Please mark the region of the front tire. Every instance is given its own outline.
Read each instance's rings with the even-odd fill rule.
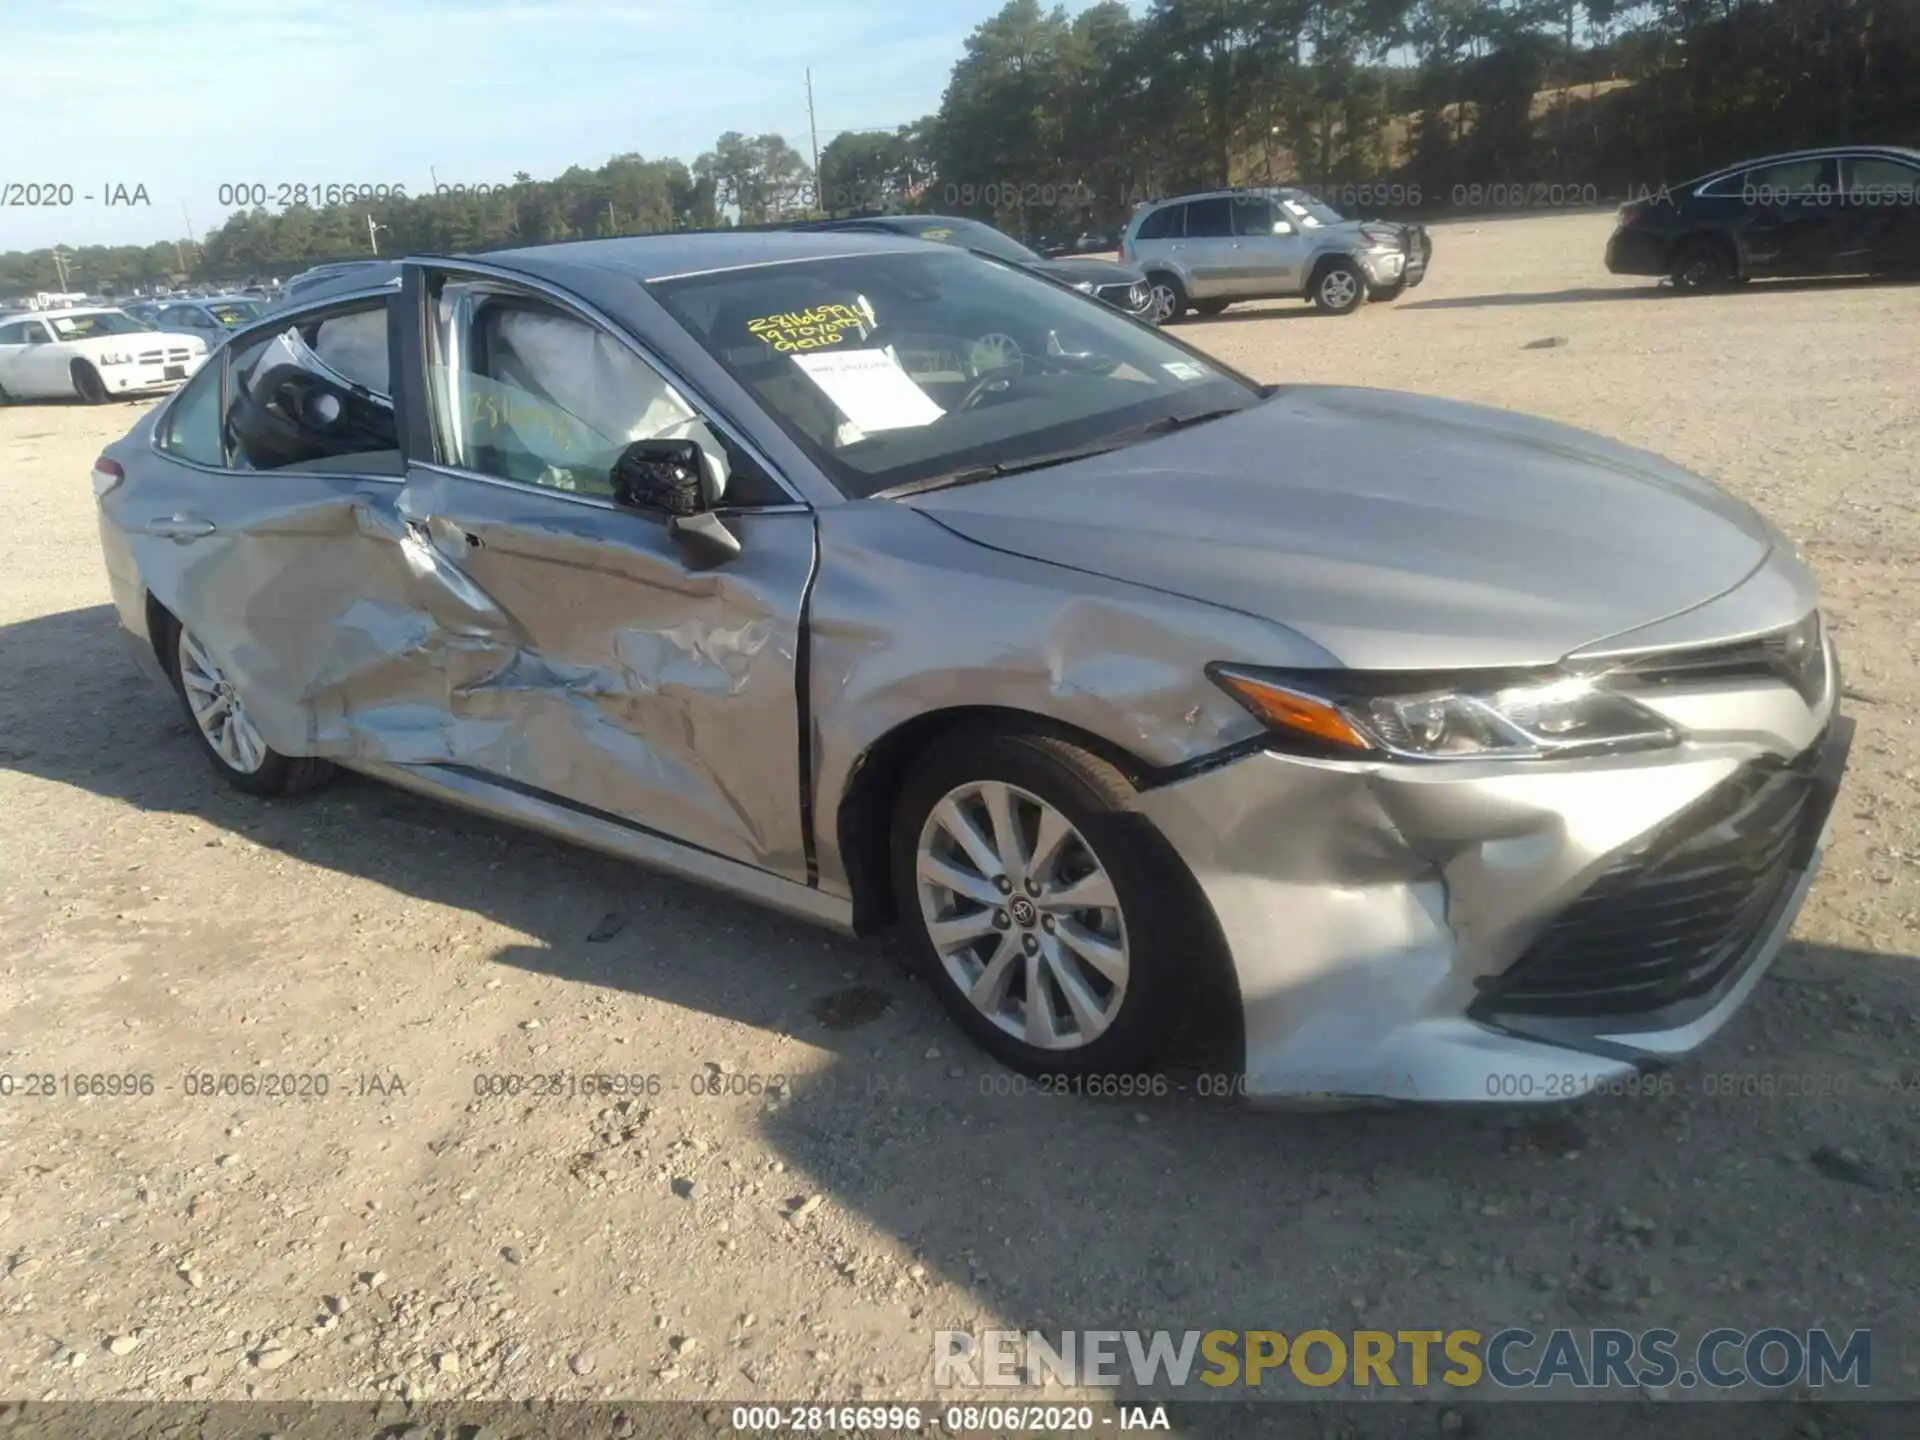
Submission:
[[[82,401],[90,405],[104,404],[112,397],[97,370],[86,361],[74,361],[71,368],[71,378],[76,392]]]
[[[1366,298],[1367,279],[1353,262],[1337,258],[1325,266],[1314,281],[1312,292],[1313,303],[1323,314],[1346,315],[1356,310]]]
[[[317,788],[331,778],[335,769],[326,759],[284,756],[265,744],[221,667],[203,646],[175,622],[168,626],[168,668],[193,732],[215,770],[232,786],[247,793],[265,797],[287,796]]]
[[[1065,740],[1022,731],[962,734],[940,744],[917,764],[900,793],[891,828],[894,894],[922,970],[946,1009],[985,1051],[1014,1070],[1030,1075],[1139,1074],[1152,1064],[1172,1027],[1174,966],[1202,927],[1186,924],[1166,867],[1179,863],[1146,820],[1128,808],[1133,789],[1114,767]]]

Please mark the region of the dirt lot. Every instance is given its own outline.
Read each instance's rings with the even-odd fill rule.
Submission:
[[[1874,1327],[1875,1390],[1920,1395],[1920,1351],[1904,1346],[1920,1303],[1920,924],[1920,632],[1911,585],[1920,561],[1920,288],[1820,284],[1678,300],[1600,270],[1605,217],[1565,216],[1439,226],[1431,280],[1397,304],[1330,321],[1293,306],[1248,307],[1183,332],[1256,376],[1402,387],[1538,412],[1662,451],[1760,504],[1803,544],[1827,586],[1860,730],[1827,864],[1789,949],[1746,1011],[1661,1099],[1609,1100],[1557,1111],[1304,1115],[1236,1110],[1182,1093],[1143,1105],[1011,1096],[882,943],[845,943],[745,905],[354,780],[301,804],[262,805],[225,790],[198,754],[173,699],[137,676],[115,643],[86,478],[92,456],[136,411],[41,405],[0,411],[0,841],[0,1070],[16,1078],[0,1119],[0,1393],[14,1398],[315,1397],[930,1398],[932,1330],[960,1326],[1296,1329],[1315,1324]],[[619,1113],[592,1099],[477,1099],[476,1075],[561,1071],[659,1075],[662,1094]],[[189,1075],[327,1076],[325,1097],[190,1096]],[[26,1098],[25,1075],[149,1073],[152,1095]]]

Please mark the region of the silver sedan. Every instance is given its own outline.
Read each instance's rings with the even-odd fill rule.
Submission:
[[[1242,1043],[1246,1094],[1533,1102],[1618,1087],[1706,1041],[1749,993],[1789,929],[1816,867],[1851,733],[1812,579],[1789,543],[1749,508],[1657,457],[1529,417],[1379,390],[1259,385],[1176,340],[1005,263],[901,238],[760,232],[618,239],[350,270],[232,336],[196,379],[102,455],[93,475],[108,575],[132,647],[177,689],[214,769],[244,791],[275,796],[321,784],[338,766],[690,876],[851,933],[903,923],[930,982],[962,1027],[1008,1066],[1098,1084],[1152,1067],[1183,1017],[1225,1025]]]

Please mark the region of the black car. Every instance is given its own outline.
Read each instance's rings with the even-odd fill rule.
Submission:
[[[1920,275],[1920,150],[1885,146],[1852,146],[1794,152],[1741,162],[1686,183],[1635,196],[1622,206],[1606,252],[1607,269],[1616,274],[1665,276],[1679,289],[1719,289],[1755,278],[1877,274]]]
[[[1113,262],[1079,258],[1046,258],[997,229],[971,218],[931,215],[902,215],[865,216],[798,223],[790,228],[798,230],[842,230],[892,233],[957,245],[1027,269],[1091,295],[1138,320],[1152,321],[1153,299],[1143,270]]]

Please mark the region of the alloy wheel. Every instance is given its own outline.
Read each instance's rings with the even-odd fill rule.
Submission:
[[[266,762],[268,751],[228,679],[195,638],[182,629],[178,646],[179,674],[191,712],[204,737],[222,762],[238,774],[256,774]]]
[[[1060,810],[1025,789],[999,781],[972,781],[952,789],[931,810],[919,836],[915,867],[919,904],[928,935],[949,979],[996,1028],[1032,1047],[1054,1051],[1078,1049],[1098,1039],[1116,1019],[1126,997],[1129,969],[1127,928],[1113,881],[1090,845]]]
[[[1332,310],[1343,310],[1355,304],[1358,294],[1358,283],[1351,272],[1343,269],[1329,270],[1320,283],[1319,292],[1322,303]]]
[[[1162,281],[1156,281],[1151,285],[1149,317],[1156,323],[1164,323],[1173,315],[1176,303],[1176,297],[1171,286]]]

